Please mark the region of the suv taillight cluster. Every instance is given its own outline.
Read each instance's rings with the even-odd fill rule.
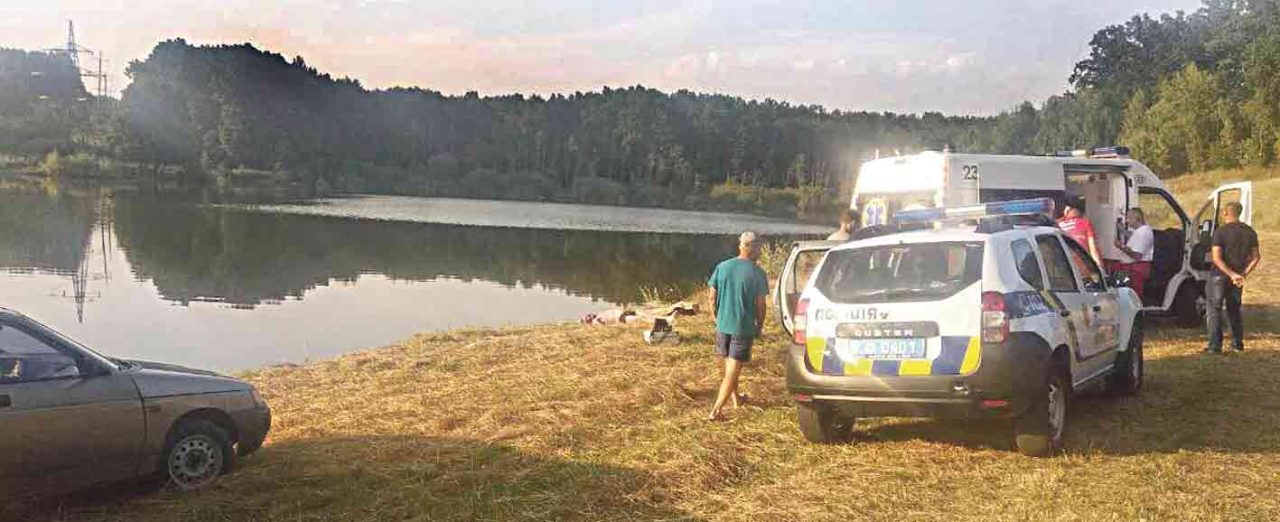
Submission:
[[[809,298],[803,298],[798,301],[793,314],[793,341],[797,344],[804,345],[806,341],[807,313],[809,302]]]
[[[981,334],[982,342],[993,343],[1002,343],[1008,338],[1010,323],[1006,308],[1006,300],[1004,295],[999,292],[988,291],[982,294]]]

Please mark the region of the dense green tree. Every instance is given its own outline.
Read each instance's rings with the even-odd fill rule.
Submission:
[[[1238,165],[1239,121],[1233,106],[1225,102],[1226,98],[1221,80],[1212,73],[1204,71],[1193,64],[1160,82],[1155,92],[1154,100],[1148,105],[1144,92],[1135,95],[1127,111],[1123,140],[1136,145],[1135,155],[1157,171],[1173,174]]]
[[[989,148],[992,118],[924,116],[835,111],[768,100],[759,101],[681,91],[669,94],[638,86],[551,97],[446,95],[423,89],[366,90],[354,80],[332,78],[309,67],[301,57],[292,60],[246,45],[197,47],[177,39],[160,43],[146,59],[130,64],[128,71],[133,81],[124,93],[125,131],[131,138],[130,159],[178,168],[192,180],[233,179],[241,169],[278,172],[308,187],[439,194],[548,197],[543,182],[549,180],[553,191],[581,199],[588,193],[612,203],[617,186],[624,194],[645,186],[689,192],[728,182],[774,188],[816,184],[832,188],[851,176],[859,161],[874,156],[877,149],[907,152],[927,147],[977,151]],[[1025,140],[1018,142],[1017,151],[1026,151]],[[537,188],[515,187],[534,182]]]
[[[993,152],[1005,154],[1026,154],[1032,152],[1032,143],[1038,131],[1039,125],[1039,115],[1037,109],[1029,102],[1024,102],[1015,109],[1000,116],[992,132],[992,141],[991,148]]]
[[[113,155],[188,183],[236,183],[265,176],[311,189],[679,205],[747,200],[766,207],[760,188],[793,191],[777,200],[802,200],[812,186],[821,192],[848,185],[860,162],[884,154],[948,148],[953,151],[1034,154],[1125,142],[1164,174],[1245,164],[1271,165],[1280,154],[1280,10],[1278,0],[1207,0],[1199,10],[1156,16],[1141,14],[1093,34],[1088,55],[1073,67],[1069,90],[1038,105],[1024,101],[993,117],[830,111],[821,107],[681,91],[668,94],[639,86],[547,96],[451,96],[420,88],[365,89],[358,81],[322,74],[300,57],[291,59],[247,45],[193,46],[179,39],[159,43],[146,59],[129,64],[130,83],[117,110],[85,113],[77,102],[87,96],[65,56],[0,50],[0,152],[40,158],[50,151]]]
[[[64,56],[41,52],[32,52],[0,48],[0,153],[41,157],[53,150],[69,153],[75,150],[76,144],[74,139],[78,123],[87,118],[92,101],[84,89],[78,72]]]

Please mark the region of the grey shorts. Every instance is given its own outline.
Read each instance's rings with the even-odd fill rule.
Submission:
[[[718,356],[731,358],[745,363],[750,361],[751,357],[751,351],[753,344],[753,338],[728,334],[717,331],[715,342],[715,352]]]

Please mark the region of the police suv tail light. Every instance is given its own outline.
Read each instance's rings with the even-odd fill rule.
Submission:
[[[1009,320],[1006,310],[1006,303],[1004,295],[998,292],[983,292],[982,297],[981,334],[983,342],[994,343],[1001,343],[1007,339],[1009,332]]]
[[[798,301],[793,314],[793,341],[797,344],[805,345],[806,339],[807,315],[807,310],[809,303],[809,298],[803,298]]]

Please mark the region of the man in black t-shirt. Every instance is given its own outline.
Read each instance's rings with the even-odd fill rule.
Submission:
[[[1221,354],[1224,335],[1222,321],[1222,311],[1225,305],[1227,319],[1232,329],[1232,349],[1238,352],[1244,349],[1243,321],[1241,312],[1243,287],[1247,278],[1259,264],[1261,257],[1257,235],[1251,227],[1239,221],[1243,208],[1237,201],[1225,205],[1223,216],[1223,225],[1216,230],[1212,238],[1212,259],[1214,267],[1205,288],[1208,308],[1206,313],[1209,341],[1206,353]]]

